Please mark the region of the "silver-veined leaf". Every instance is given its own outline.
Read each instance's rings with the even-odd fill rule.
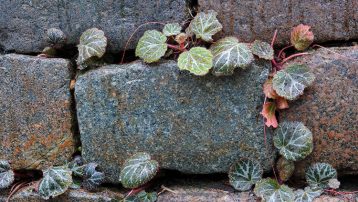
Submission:
[[[332,189],[338,189],[340,186],[340,181],[339,181],[336,179],[330,179],[328,182],[328,187]]]
[[[95,163],[90,163],[84,166],[84,177],[83,186],[88,190],[94,190],[100,185],[104,182],[105,178],[105,174],[96,170],[97,166],[97,164]]]
[[[149,30],[144,33],[144,34],[139,40],[136,49],[135,54],[142,59],[147,63],[150,63],[158,61],[161,57],[165,55],[165,53],[167,50],[167,46],[166,42],[167,38],[164,34],[156,30]]]
[[[305,126],[300,122],[284,122],[279,125],[279,127],[275,130],[275,134],[273,138],[274,144],[277,149],[279,149],[279,152],[285,159],[293,161],[302,160],[312,152],[313,148],[313,137],[311,131]]]
[[[63,194],[72,184],[73,183],[72,176],[72,171],[68,168],[64,166],[60,167],[53,167],[48,169],[44,171],[44,175],[39,185],[38,193],[42,198],[47,199]]]
[[[157,194],[156,192],[152,192],[148,193],[146,191],[142,191],[140,192],[136,195],[135,196],[131,196],[123,200],[123,202],[153,202],[157,201]]]
[[[107,43],[107,39],[105,36],[103,31],[96,28],[92,28],[87,30],[81,35],[80,40],[80,44],[78,45],[78,49],[79,53],[77,61],[78,64],[81,64],[85,62],[90,58],[94,57],[101,58],[104,54],[106,49]]]
[[[122,169],[120,173],[120,180],[122,184],[125,188],[135,188],[140,186],[146,183],[152,179],[156,174],[159,168],[159,165],[157,161],[151,159],[150,155],[146,153],[142,152],[140,152],[127,159],[122,167]]]
[[[253,54],[259,57],[267,60],[272,60],[274,57],[274,51],[270,44],[267,43],[259,40],[255,40],[252,45],[251,49]]]
[[[303,94],[304,89],[308,86],[311,85],[315,78],[315,76],[310,71],[307,65],[301,64],[291,64],[284,69],[279,71],[274,75],[273,82],[273,87],[277,94],[289,100],[293,100],[297,98],[299,95]]]
[[[85,165],[83,165],[83,160],[81,156],[76,156],[68,165],[68,167],[72,172],[73,175],[79,177],[83,177],[84,175],[84,171]]]
[[[181,31],[181,25],[180,27],[179,23],[169,23],[165,25],[163,29],[163,34],[166,36],[174,36],[180,33]]]
[[[295,196],[295,202],[313,202],[313,200],[317,197],[318,197],[322,194],[322,190],[317,188],[314,188],[306,187],[303,189],[305,190],[299,189],[294,192]]]
[[[255,186],[254,192],[257,196],[262,198],[262,201],[271,202],[293,202],[294,200],[294,193],[292,189],[285,185],[281,185],[275,180],[270,178],[266,178],[257,182]]]
[[[226,37],[221,39],[212,45],[210,48],[214,58],[213,61],[213,74],[218,76],[223,75],[232,75],[235,68],[239,67],[244,68],[251,64],[254,58],[249,47],[244,43],[240,43],[236,37]]]
[[[208,13],[201,12],[197,14],[191,22],[189,26],[190,28],[187,29],[189,34],[191,32],[195,34],[197,38],[199,38],[207,42],[209,42],[213,41],[212,36],[222,30],[222,26],[220,22],[218,20],[216,16],[217,16],[217,12],[210,10],[209,9]]]
[[[194,48],[193,48],[188,51],[181,53],[178,59],[178,66],[180,70],[187,70],[194,74],[199,76],[207,74],[212,67],[212,62],[213,56],[211,52],[205,48],[201,47],[196,47]]]
[[[330,179],[336,179],[337,177],[337,172],[330,164],[326,163],[315,163],[308,168],[306,172],[306,180],[311,187],[314,187],[327,188]]]
[[[242,191],[246,191],[250,189],[257,181],[261,180],[263,172],[263,171],[259,162],[252,160],[242,160],[230,166],[229,175],[229,181],[232,186],[237,190]]]
[[[11,168],[9,162],[5,160],[0,160],[0,189],[8,188],[13,182],[14,180],[14,173]]]

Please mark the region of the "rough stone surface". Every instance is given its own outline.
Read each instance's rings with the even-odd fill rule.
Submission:
[[[358,106],[358,46],[341,48],[320,49],[307,56],[300,58],[293,62],[306,63],[311,68],[315,75],[316,79],[311,87],[306,90],[304,95],[297,100],[289,104],[290,108],[281,112],[280,117],[281,121],[284,120],[301,121],[312,131],[314,139],[314,148],[312,154],[302,161],[296,163],[296,174],[303,176],[304,171],[311,163],[318,162],[327,162],[337,169],[339,174],[350,173],[358,174]]]
[[[74,151],[74,141],[71,129],[72,125],[71,106],[71,97],[69,87],[71,66],[69,61],[64,59],[48,59],[12,54],[0,56],[0,147],[0,159],[6,159],[11,161],[13,168],[18,169],[28,168],[29,169],[41,168],[55,164],[63,164],[70,158]]]
[[[266,151],[264,142],[263,123],[259,113],[263,102],[262,84],[266,80],[269,64],[264,62],[256,63],[247,69],[236,72],[234,76],[218,78],[210,75],[203,77],[196,77],[185,72],[180,72],[174,60],[150,66],[137,61],[127,65],[113,65],[90,71],[78,77],[75,90],[78,118],[81,136],[83,156],[86,161],[97,162],[105,171],[111,181],[117,182],[119,178],[120,166],[128,156],[138,151],[147,151],[160,163],[161,168],[178,170],[187,173],[202,173],[227,172],[229,165],[242,157],[250,157],[260,160],[266,170],[270,169],[274,154],[271,145]],[[273,142],[269,133],[267,142]]]
[[[154,21],[164,22],[171,21],[184,22],[189,14],[185,0],[158,0],[154,1],[150,0],[123,0],[119,1],[109,0],[104,1],[84,0],[39,1],[35,0],[20,0],[16,1],[10,0],[2,0],[0,6],[0,47],[6,51],[13,51],[25,53],[42,51],[46,44],[45,38],[47,29],[52,27],[61,29],[68,37],[67,44],[78,44],[81,33],[89,28],[96,27],[103,30],[108,38],[108,50],[113,51],[119,51],[124,49],[126,42],[137,27],[144,23]],[[135,47],[137,41],[144,31],[154,27],[148,24],[136,34],[129,48]]]
[[[288,44],[291,30],[293,26],[303,23],[311,26],[314,33],[316,42],[322,42],[332,40],[337,40],[358,39],[358,1],[354,0],[319,0],[315,1],[305,0],[296,1],[292,0],[268,0],[264,1],[258,0],[199,0],[200,10],[205,11],[211,9],[215,10],[219,13],[218,17],[223,25],[223,35],[234,35],[243,41],[250,42],[256,39],[260,39],[269,42],[271,41],[275,29],[278,29],[278,42],[281,44]]]

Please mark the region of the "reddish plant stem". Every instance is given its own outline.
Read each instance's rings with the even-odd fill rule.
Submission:
[[[283,52],[288,49],[294,46],[290,45],[288,46],[287,46],[280,50],[277,56],[277,58],[280,58]]]
[[[185,47],[175,45],[169,44],[167,44],[168,47],[172,49],[177,50],[181,52],[185,51],[186,50]]]
[[[294,54],[286,58],[279,63],[279,65],[282,65],[289,60],[295,57],[306,55],[309,55],[311,53],[296,53],[298,54]]]
[[[278,33],[277,29],[276,29],[273,36],[271,43],[271,47],[273,48],[275,42],[277,37],[277,31]]]
[[[126,51],[129,44],[129,43],[133,37],[136,32],[142,27],[149,24],[158,24],[165,25],[165,23],[159,22],[149,22],[142,24],[136,28],[134,32],[132,33],[130,37],[127,41],[122,55],[121,62],[119,63],[123,64]]]

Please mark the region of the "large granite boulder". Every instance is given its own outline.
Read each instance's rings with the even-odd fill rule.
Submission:
[[[261,61],[254,64],[246,70],[240,70],[230,77],[215,77],[210,75],[202,77],[197,77],[178,70],[177,64],[172,60],[154,65],[147,65],[139,62],[123,65],[112,65],[89,71],[78,77],[75,89],[78,119],[81,136],[83,156],[87,162],[91,161],[99,163],[109,177],[109,181],[118,182],[120,167],[127,157],[138,151],[145,151],[150,153],[160,164],[162,168],[178,170],[187,173],[204,173],[227,172],[230,164],[243,157],[258,159],[266,170],[270,170],[275,154],[271,146],[272,139],[269,132],[267,150],[264,142],[263,123],[259,113],[263,102],[262,84],[266,80],[270,64]]]
[[[281,44],[288,44],[291,30],[293,26],[303,23],[311,26],[314,33],[316,42],[321,42],[333,40],[345,40],[358,38],[358,1],[354,0],[318,0],[314,1],[308,0],[289,1],[285,0],[267,0],[263,1],[259,0],[198,0],[200,10],[204,11],[211,9],[218,12],[218,17],[223,25],[223,35],[234,35],[243,41],[250,42],[256,39],[260,39],[265,41],[270,42],[275,30],[278,29],[278,42]]]
[[[0,159],[5,159],[10,160],[14,169],[40,169],[48,166],[64,164],[70,159],[74,151],[74,140],[72,130],[71,99],[70,90],[69,91],[71,65],[69,61],[64,59],[45,59],[36,57],[11,54],[0,56],[0,154]]]
[[[108,50],[116,52],[124,49],[126,42],[137,27],[143,23],[156,21],[161,22],[183,22],[189,17],[189,11],[184,0],[173,0],[169,1],[165,0],[125,0],[117,1],[109,0],[105,1],[87,0],[36,1],[32,0],[2,0],[0,4],[0,49],[25,53],[40,52],[46,46],[46,30],[53,27],[61,29],[68,37],[67,44],[78,44],[81,33],[89,28],[96,27],[103,30],[108,38]],[[129,48],[134,48],[139,38],[146,29],[153,28],[153,24],[145,27],[138,32],[134,37]]]
[[[358,174],[358,77],[358,46],[353,47],[339,48],[320,49],[307,56],[302,57],[294,61],[295,62],[308,64],[316,78],[312,86],[305,91],[304,95],[297,100],[289,104],[290,108],[281,112],[280,115],[281,120],[301,121],[312,131],[314,139],[314,148],[312,154],[302,161],[296,163],[296,175],[302,176],[306,168],[311,164],[315,162],[324,162],[329,163],[338,170],[339,174]]]

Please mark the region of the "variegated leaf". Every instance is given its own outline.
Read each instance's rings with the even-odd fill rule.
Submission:
[[[236,37],[226,37],[221,39],[212,45],[210,49],[214,57],[213,62],[213,74],[218,76],[223,75],[232,75],[235,68],[239,67],[244,68],[251,64],[254,58],[249,47],[244,43],[240,43]]]
[[[309,31],[311,27],[306,25],[301,24],[295,27],[294,27],[291,33],[291,43],[297,50],[301,51],[309,47],[312,43],[314,39],[314,36],[313,32]]]
[[[140,192],[136,195],[135,196],[131,196],[123,200],[123,202],[153,202],[157,201],[157,194],[156,192],[152,192],[148,193],[146,191],[142,191]]]
[[[72,176],[72,171],[68,168],[64,166],[62,167],[53,167],[48,169],[44,171],[44,175],[39,185],[38,193],[42,198],[47,199],[63,194],[72,184],[73,183]]]
[[[311,165],[306,172],[306,180],[311,187],[314,187],[327,188],[330,179],[336,179],[337,177],[337,172],[330,164],[326,163],[316,163],[312,165]]]
[[[158,61],[161,57],[165,55],[165,53],[167,50],[167,46],[166,42],[167,38],[165,35],[160,32],[156,30],[149,30],[144,33],[144,34],[139,40],[136,49],[135,54],[146,62],[146,63],[150,63]]]
[[[146,153],[142,152],[134,155],[125,161],[120,174],[120,180],[122,184],[125,188],[135,188],[140,186],[146,183],[152,179],[156,174],[159,168],[159,165],[157,161],[151,159],[150,155]]]
[[[285,185],[281,185],[275,180],[270,178],[266,178],[257,182],[255,186],[254,192],[257,196],[262,198],[262,201],[271,202],[293,202],[294,200],[294,193],[292,189]]]
[[[9,162],[5,160],[0,160],[0,189],[8,188],[14,181],[14,173],[11,168]]]
[[[313,202],[313,200],[317,197],[318,197],[322,194],[322,190],[317,188],[310,189],[312,188],[309,187],[305,187],[304,190],[300,189],[299,189],[294,192],[295,196],[295,202]]]
[[[216,16],[217,16],[217,12],[210,10],[209,9],[208,13],[201,12],[197,14],[191,22],[190,24],[187,32],[189,33],[191,32],[195,34],[197,38],[199,38],[207,42],[209,42],[213,41],[212,36],[222,30],[222,26],[220,22],[218,20]]]
[[[281,180],[283,181],[287,181],[292,175],[295,169],[295,166],[293,161],[290,161],[284,158],[285,157],[280,157],[276,164],[276,167],[278,171],[278,174]]]
[[[212,67],[212,61],[213,57],[210,51],[205,48],[201,47],[196,47],[194,48],[193,48],[188,51],[181,53],[178,59],[178,66],[180,70],[187,70],[196,75],[201,76],[207,74]]]
[[[163,34],[166,36],[174,36],[180,33],[181,31],[181,25],[180,27],[179,23],[169,23],[165,25],[163,29]]]
[[[259,162],[252,160],[242,160],[238,162],[231,166],[229,173],[229,177],[230,183],[236,190],[242,191],[246,191],[250,189],[257,181],[261,180],[263,172],[262,168]]]
[[[78,64],[81,64],[85,62],[90,58],[94,57],[101,58],[104,54],[106,49],[107,43],[107,39],[105,36],[103,31],[96,28],[92,28],[87,30],[81,35],[80,40],[80,44],[78,45],[78,49],[79,53],[77,61]]]
[[[85,164],[84,173],[84,177],[83,186],[88,190],[94,190],[105,181],[105,176],[103,172],[96,171],[97,165],[96,163],[90,163],[86,165]]]
[[[295,161],[303,159],[311,153],[313,148],[313,139],[311,131],[305,126],[300,122],[284,122],[279,125],[279,127],[275,130],[275,134],[273,138],[274,144],[277,149],[279,149],[279,153],[288,160]]]
[[[270,44],[267,43],[259,40],[255,40],[252,45],[251,49],[253,54],[259,57],[267,60],[272,60],[274,57],[274,51]]]
[[[273,82],[273,87],[276,92],[279,96],[283,97],[289,100],[293,100],[297,98],[299,95],[303,94],[304,89],[308,86],[311,85],[315,78],[315,76],[311,73],[309,69],[306,65],[302,64],[291,64],[284,69],[279,71],[274,75]]]

